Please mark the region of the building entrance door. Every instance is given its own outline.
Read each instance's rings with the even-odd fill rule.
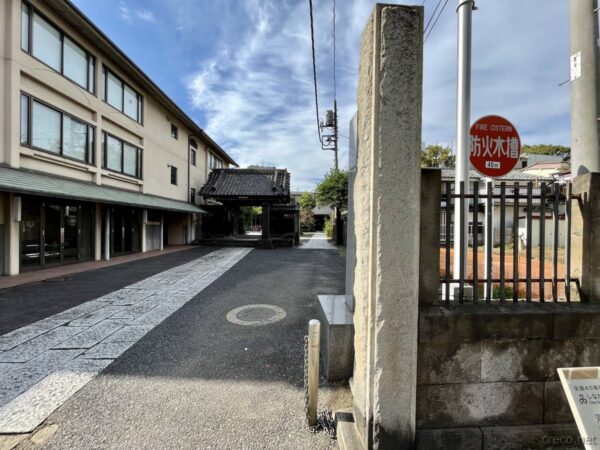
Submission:
[[[141,251],[141,211],[135,208],[115,207],[111,209],[111,239],[112,243],[111,248],[111,255],[116,256]]]
[[[55,200],[24,197],[22,201],[22,210],[20,251],[21,255],[21,270],[65,263],[89,260],[93,258],[93,246],[94,224],[93,216],[94,208],[92,204],[70,204]]]
[[[47,265],[56,264],[61,262],[61,238],[62,224],[61,209],[60,205],[52,204],[44,204],[43,209],[43,222],[44,226],[42,230],[43,244],[44,251],[42,264]]]
[[[64,262],[74,261],[78,260],[78,249],[79,227],[79,210],[78,206],[69,205],[64,207],[64,211],[63,220],[64,224],[63,228],[64,232],[63,245],[63,258]]]

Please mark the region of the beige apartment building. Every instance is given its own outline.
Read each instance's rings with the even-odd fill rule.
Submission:
[[[167,245],[187,244],[195,238],[203,213],[202,200],[197,194],[212,168],[236,165],[235,161],[190,118],[81,12],[67,0],[1,0],[0,5],[0,105],[0,237],[0,274],[10,275],[55,265],[110,258],[129,253],[160,249]]]

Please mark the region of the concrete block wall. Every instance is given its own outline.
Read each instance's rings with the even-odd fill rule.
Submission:
[[[578,448],[578,434],[556,371],[558,367],[595,366],[600,365],[600,305],[575,303],[570,305],[564,304],[422,305],[420,309],[417,378],[417,448],[427,449],[446,448],[542,448],[568,446]]]

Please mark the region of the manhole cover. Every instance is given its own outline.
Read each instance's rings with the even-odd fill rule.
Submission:
[[[264,325],[276,322],[282,319],[286,316],[286,312],[281,308],[276,306],[264,304],[255,304],[251,305],[246,305],[230,311],[227,315],[227,320],[233,323],[246,326],[257,326]]]

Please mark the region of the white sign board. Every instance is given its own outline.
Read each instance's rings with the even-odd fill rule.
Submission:
[[[581,52],[579,51],[570,56],[570,80],[571,82],[581,77],[582,75],[581,56]]]
[[[584,367],[582,368],[561,368],[557,369],[560,379],[581,437],[581,442],[587,450],[600,450],[600,367]]]

